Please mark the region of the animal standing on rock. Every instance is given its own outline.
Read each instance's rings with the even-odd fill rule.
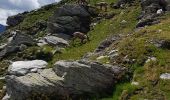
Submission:
[[[105,13],[107,11],[108,7],[108,3],[104,1],[102,1],[100,2],[95,4],[96,7],[100,7],[100,9],[101,11],[104,7]]]
[[[77,38],[79,38],[81,40],[81,44],[82,42],[83,44],[85,39],[87,41],[85,42],[90,41],[89,37],[85,34],[81,32],[74,32],[73,35],[73,41]]]

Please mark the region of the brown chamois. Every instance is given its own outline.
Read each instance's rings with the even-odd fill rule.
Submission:
[[[74,32],[73,35],[73,41],[77,38],[81,40],[81,44],[82,42],[83,44],[85,39],[87,41],[85,42],[90,41],[88,36],[85,34],[81,32]]]
[[[107,11],[108,7],[108,3],[103,1],[95,4],[96,7],[100,7],[100,9],[101,11],[104,7],[105,13]]]

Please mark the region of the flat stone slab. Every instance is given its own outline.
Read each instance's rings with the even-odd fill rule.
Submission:
[[[29,72],[35,72],[39,69],[44,69],[48,64],[48,63],[42,60],[33,60],[31,61],[18,61],[14,62],[10,65],[8,69],[8,73],[11,75],[17,75],[18,76],[27,74]]]

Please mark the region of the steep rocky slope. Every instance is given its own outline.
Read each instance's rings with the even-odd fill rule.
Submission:
[[[170,38],[169,34],[170,16],[169,10],[170,4],[168,0],[104,0],[110,4],[110,6],[107,12],[105,12],[98,9],[93,5],[101,1],[97,0],[90,1],[91,6],[79,5],[75,4],[74,1],[64,0],[58,4],[52,4],[35,11],[28,12],[7,18],[10,25],[7,31],[2,34],[1,38],[0,55],[1,59],[0,64],[1,82],[1,92],[2,98],[5,94],[4,100],[12,99],[13,100],[23,100],[27,99],[36,100],[67,100],[71,99],[76,100],[94,100],[92,99],[101,100],[170,100],[170,92],[169,88],[170,76],[169,60]],[[72,33],[76,31],[81,31],[87,33],[91,40],[84,44],[81,44],[79,40],[72,42]]]

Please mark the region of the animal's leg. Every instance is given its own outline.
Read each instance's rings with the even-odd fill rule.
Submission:
[[[85,43],[83,38],[82,40],[81,38],[81,44],[84,44]]]
[[[72,40],[73,44],[74,42],[76,38],[77,37],[73,37]]]

